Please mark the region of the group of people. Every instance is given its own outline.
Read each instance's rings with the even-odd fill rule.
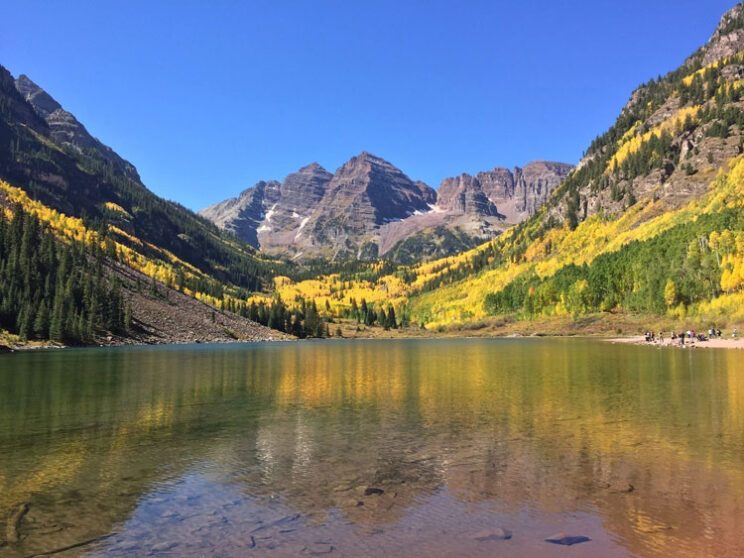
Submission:
[[[676,342],[679,346],[684,346],[686,338],[690,341],[707,341],[711,339],[723,337],[721,329],[709,328],[707,336],[703,333],[697,333],[693,330],[689,330],[678,333],[673,331],[669,333],[669,338],[672,343]],[[664,344],[664,332],[645,331],[645,341],[649,343],[659,342],[660,344]],[[732,334],[732,338],[736,339],[738,335],[738,329],[734,327]]]

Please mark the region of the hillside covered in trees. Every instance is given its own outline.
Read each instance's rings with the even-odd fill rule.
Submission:
[[[178,204],[158,198],[141,183],[136,168],[97,140],[53,99],[24,76],[17,81],[0,66],[0,328],[22,340],[49,340],[66,344],[87,344],[105,342],[155,342],[245,339],[271,339],[279,331],[303,337],[328,335],[328,326],[313,310],[290,309],[279,299],[250,305],[245,302],[252,293],[266,291],[276,273],[292,271],[291,266],[266,257]],[[174,316],[174,309],[180,309],[181,325]]]
[[[726,13],[709,41],[676,69],[637,88],[613,125],[590,144],[582,160],[531,218],[493,240],[460,254],[424,263],[306,261],[300,266],[270,259],[177,204],[159,199],[141,184],[134,168],[97,144],[60,140],[50,122],[19,93],[7,71],[0,76],[0,179],[0,204],[4,209],[0,279],[0,327],[23,337],[84,343],[108,333],[126,336],[137,321],[137,307],[127,310],[131,294],[143,288],[111,274],[112,269],[129,269],[162,288],[201,302],[205,307],[299,337],[338,335],[336,323],[393,330],[415,326],[429,330],[472,328],[473,324],[522,321],[536,332],[542,318],[596,316],[601,320],[620,315],[658,316],[677,323],[687,319],[719,325],[744,322],[744,31],[744,4]],[[417,246],[414,236],[397,260],[413,262]]]
[[[744,9],[740,3],[724,16],[709,42],[685,61],[679,68],[638,88],[609,130],[592,142],[581,162],[533,217],[490,242],[460,255],[418,265],[395,267],[371,265],[365,274],[338,273],[313,280],[277,282],[277,291],[288,299],[297,294],[327,299],[338,315],[348,314],[352,299],[362,298],[377,305],[393,304],[398,313],[429,328],[453,328],[484,320],[529,320],[557,316],[577,317],[589,314],[649,314],[680,321],[686,318],[719,324],[744,320],[744,219],[744,160],[742,153],[744,127]]]

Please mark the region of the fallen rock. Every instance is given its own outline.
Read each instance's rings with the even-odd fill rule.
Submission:
[[[365,489],[364,494],[366,496],[376,495],[380,495],[384,494],[384,490],[379,488],[369,487]]]
[[[585,542],[591,541],[590,537],[580,536],[570,536],[565,533],[559,533],[545,539],[545,542],[561,545],[568,546]]]
[[[500,540],[507,540],[512,538],[512,533],[508,529],[498,528],[493,529],[485,529],[478,532],[473,535],[473,538],[478,541],[482,542]]]

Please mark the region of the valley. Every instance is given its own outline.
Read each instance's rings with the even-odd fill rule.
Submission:
[[[456,334],[477,330],[512,332],[539,334],[592,331],[581,326],[587,316],[598,316],[599,322],[636,324],[637,318],[683,329],[688,322],[732,328],[744,322],[744,228],[742,216],[744,174],[744,27],[741,4],[725,15],[709,42],[672,71],[637,88],[613,125],[593,141],[577,166],[539,161],[512,170],[501,168],[444,179],[437,190],[412,179],[388,161],[364,151],[331,173],[315,162],[279,181],[264,181],[195,215],[180,205],[158,198],[142,184],[135,167],[89,134],[83,125],[26,75],[15,80],[4,69],[1,77],[3,150],[0,165],[6,219],[12,219],[15,204],[39,218],[41,226],[72,247],[81,242],[90,257],[105,261],[103,277],[116,277],[115,268],[140,273],[163,289],[202,301],[206,317],[215,309],[296,336],[332,336],[338,325],[356,335],[357,325],[384,331],[402,326],[412,335]],[[15,299],[25,280],[10,281],[21,265],[9,251],[2,329],[31,341],[50,337],[45,328],[30,332],[36,307],[53,305],[53,292],[38,284],[24,295],[25,305]],[[89,342],[116,337],[118,333],[92,321]],[[79,298],[77,320],[90,320],[91,308]],[[567,320],[577,325],[556,330],[551,324]],[[627,330],[620,325],[599,330]],[[11,235],[7,242],[22,242]]]

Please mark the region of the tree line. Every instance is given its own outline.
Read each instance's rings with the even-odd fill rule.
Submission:
[[[84,344],[93,342],[96,336],[106,332],[124,333],[132,326],[132,308],[124,302],[120,281],[104,272],[105,253],[98,242],[88,247],[82,242],[66,244],[57,241],[52,231],[42,225],[37,217],[24,211],[21,206],[14,206],[10,220],[5,216],[5,212],[0,208],[0,327],[18,335],[23,340],[33,339],[50,340],[67,344]]]
[[[725,291],[741,289],[744,285],[743,270],[739,261],[744,253],[744,224],[736,209],[725,209],[719,213],[702,215],[695,221],[676,226],[648,240],[631,242],[616,252],[601,254],[588,265],[566,265],[549,277],[540,277],[533,272],[522,274],[499,291],[486,295],[484,305],[488,314],[518,314],[528,317],[565,313],[580,315],[585,313],[621,309],[625,311],[663,314],[676,308],[683,312],[685,307],[697,302],[710,300]]]

